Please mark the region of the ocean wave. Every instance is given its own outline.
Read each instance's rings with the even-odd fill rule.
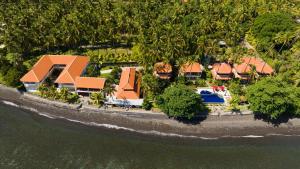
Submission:
[[[300,137],[300,135],[292,134],[282,134],[274,133],[265,134],[268,136],[277,136],[290,137]]]
[[[9,101],[2,101],[4,104],[16,107],[18,107],[20,106],[14,103]]]
[[[262,138],[266,136],[256,135],[250,135],[238,136],[224,135],[226,136],[221,136],[221,138]]]
[[[184,135],[173,133],[160,132],[158,131],[152,130],[148,131],[144,130],[136,130],[132,128],[129,128],[115,125],[102,123],[90,122],[84,122],[77,120],[70,119],[63,117],[59,116],[58,118],[64,119],[69,121],[78,123],[91,126],[102,127],[110,129],[121,130],[127,131],[144,134],[148,134],[162,136],[172,137],[189,138],[195,138],[207,140],[214,140],[219,139],[216,137],[202,137],[190,135]]]
[[[24,106],[22,106],[20,107],[26,110],[28,110],[34,112],[39,113],[37,109],[30,107]]]
[[[56,119],[56,118],[50,115],[42,113],[37,113],[41,116],[42,116],[52,119]]]
[[[93,122],[91,122],[87,124],[89,124],[93,126],[103,127],[111,129],[124,130],[134,132],[145,134],[149,134],[163,136],[175,137],[190,138],[198,138],[208,140],[214,140],[219,139],[216,137],[202,137],[190,135],[184,135],[173,133],[160,132],[155,130],[145,131],[147,130],[137,130],[130,128],[123,127],[115,125],[109,124],[101,124]]]
[[[261,138],[265,136],[253,135],[247,135],[245,136],[240,136],[243,138]]]

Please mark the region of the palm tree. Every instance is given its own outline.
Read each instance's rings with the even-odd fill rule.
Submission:
[[[281,32],[277,34],[275,38],[275,42],[281,44],[282,44],[280,49],[279,50],[280,53],[284,47],[285,46],[289,46],[289,44],[291,41],[295,36],[294,32],[287,32],[283,33]]]
[[[61,88],[59,93],[60,97],[60,100],[64,102],[67,102],[68,100],[69,92],[68,88],[62,87],[64,88]]]
[[[111,97],[116,91],[115,86],[113,84],[109,83],[107,84],[106,84],[103,90],[104,95],[110,96]]]
[[[49,90],[49,96],[47,96],[51,99],[58,99],[59,95],[58,96],[57,88],[55,86],[51,86]]]
[[[250,64],[251,70],[249,73],[250,79],[249,77],[249,82],[252,81],[254,81],[254,80],[254,78],[255,80],[258,75],[256,71],[256,67],[252,65],[251,66]],[[256,82],[257,82],[257,80],[255,81]]]
[[[40,94],[41,97],[47,97],[47,94],[49,90],[46,86],[45,84],[41,84],[38,88],[38,90]]]
[[[90,95],[90,99],[92,102],[92,104],[100,106],[104,104],[105,100],[105,98],[103,92],[95,92]]]

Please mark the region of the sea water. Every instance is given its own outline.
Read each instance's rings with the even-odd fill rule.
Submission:
[[[41,116],[36,113],[34,109],[27,110],[19,107],[18,105],[7,102],[0,102],[0,169],[7,169],[87,169],[196,169],[279,169],[284,168],[295,169],[300,168],[300,137],[296,136],[255,136],[216,138],[204,138],[183,137],[179,135],[174,135],[166,133],[162,134],[158,132],[153,131],[147,134],[108,124],[92,127],[84,125],[76,121],[72,122],[65,119],[57,119],[50,116]]]

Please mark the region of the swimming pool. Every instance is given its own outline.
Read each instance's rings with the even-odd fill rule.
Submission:
[[[202,98],[204,103],[213,104],[221,104],[225,102],[224,98],[212,92],[206,90],[202,90],[200,93],[201,97]]]

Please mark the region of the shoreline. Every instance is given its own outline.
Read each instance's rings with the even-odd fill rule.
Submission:
[[[123,111],[107,110],[88,107],[85,106],[78,110],[76,105],[71,105],[54,101],[51,101],[34,96],[34,97],[26,96],[29,94],[22,94],[15,89],[0,85],[0,101],[9,104],[14,103],[20,107],[49,118],[62,119],[79,123],[90,126],[111,128],[130,131],[145,134],[151,134],[163,136],[174,136],[181,137],[202,138],[237,137],[255,137],[282,135],[291,136],[300,136],[300,119],[290,119],[287,123],[283,123],[276,127],[272,124],[270,124],[261,120],[255,120],[253,115],[230,115],[218,116],[210,115],[204,120],[194,124],[188,124],[171,119],[161,113],[155,113]]]

